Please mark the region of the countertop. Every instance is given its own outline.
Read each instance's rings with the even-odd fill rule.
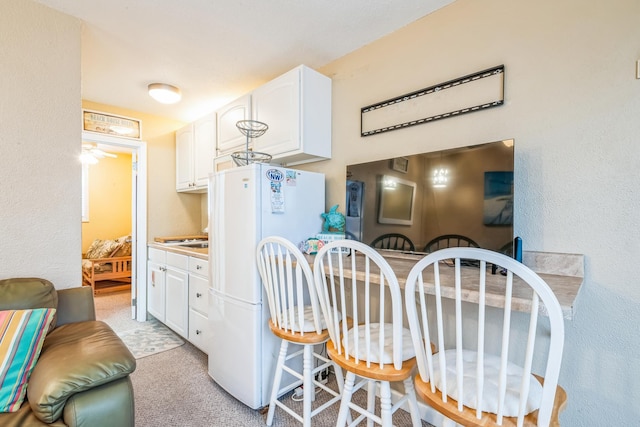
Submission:
[[[171,244],[156,242],[149,242],[147,247],[152,247],[158,249],[165,250],[169,252],[177,253],[202,259],[208,260],[208,248],[192,248],[182,247],[177,245],[173,243]]]
[[[564,318],[570,320],[575,314],[575,302],[584,279],[583,268],[583,255],[534,252],[525,252],[523,262],[545,280],[556,296],[562,308]],[[410,270],[421,256],[384,253],[383,255],[394,271],[397,277],[401,288],[404,288],[406,278]],[[504,307],[504,296],[502,292],[502,275],[493,276],[487,275],[487,287],[486,304],[495,307]],[[529,291],[514,285],[512,308],[519,311],[528,311],[530,307]],[[452,271],[441,267],[441,278],[443,282],[443,297],[453,297]],[[463,300],[474,303],[478,302],[478,291],[472,287],[466,290],[463,296]],[[425,289],[429,294],[434,292],[433,283],[425,283]],[[546,314],[545,307],[541,304],[540,310],[542,314]],[[372,282],[378,280],[377,276],[371,275]],[[308,260],[313,263],[313,256],[308,256]],[[469,274],[475,274],[475,268]]]

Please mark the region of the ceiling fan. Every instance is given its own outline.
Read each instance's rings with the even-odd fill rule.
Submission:
[[[97,164],[99,159],[107,157],[112,158],[117,158],[117,155],[112,153],[106,152],[98,148],[95,144],[87,143],[82,143],[82,151],[80,157],[81,162],[85,164]]]

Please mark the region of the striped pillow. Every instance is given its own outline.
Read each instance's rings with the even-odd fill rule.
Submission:
[[[0,412],[16,412],[24,401],[28,380],[38,358],[48,329],[56,310],[52,308],[43,309],[13,310],[0,311]]]

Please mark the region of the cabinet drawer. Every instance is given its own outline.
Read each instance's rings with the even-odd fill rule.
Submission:
[[[171,252],[166,252],[166,264],[172,267],[183,270],[188,270],[188,261],[189,257],[185,255],[178,254]]]
[[[189,276],[189,306],[194,309],[202,313],[207,313],[208,307],[208,280],[202,277],[191,274]]]
[[[149,247],[148,250],[148,259],[158,264],[165,264],[166,262],[166,251],[154,248]]]
[[[189,257],[189,272],[207,277],[209,272],[208,265],[208,261],[198,258],[193,257]]]
[[[207,317],[192,309],[189,309],[189,341],[205,353],[208,354],[209,336],[209,326]]]

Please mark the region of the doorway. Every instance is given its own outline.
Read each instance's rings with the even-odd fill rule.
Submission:
[[[146,142],[82,131],[82,142],[93,143],[99,147],[103,147],[107,152],[109,148],[131,153],[132,159],[132,175],[131,183],[132,187],[131,220],[132,255],[131,300],[131,318],[141,322],[146,321],[147,294],[146,289],[146,253],[147,231],[147,147]]]

